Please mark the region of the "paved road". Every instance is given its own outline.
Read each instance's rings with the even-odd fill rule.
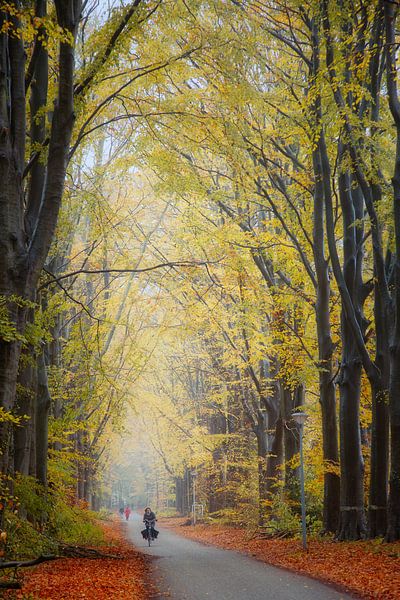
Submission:
[[[350,600],[351,597],[313,580],[270,566],[236,552],[203,545],[179,536],[166,529],[160,529],[159,539],[149,548],[146,541],[142,539],[140,532],[142,528],[141,521],[138,515],[132,515],[133,520],[126,523],[128,536],[139,550],[153,557],[153,564],[156,583],[161,592],[158,600]]]

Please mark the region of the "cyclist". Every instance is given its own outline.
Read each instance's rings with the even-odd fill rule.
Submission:
[[[150,527],[150,534],[154,540],[157,538],[159,532],[155,529],[155,522],[157,521],[155,513],[152,511],[150,507],[146,507],[144,513],[143,517],[143,521],[147,527],[148,524]],[[142,531],[143,537],[145,538],[147,534],[147,529],[146,529]]]

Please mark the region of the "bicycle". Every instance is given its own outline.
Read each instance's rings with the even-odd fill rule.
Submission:
[[[152,525],[151,522],[147,521],[145,521],[145,525],[147,533],[147,539],[149,548],[151,545],[151,541],[155,541],[154,540],[152,529]]]

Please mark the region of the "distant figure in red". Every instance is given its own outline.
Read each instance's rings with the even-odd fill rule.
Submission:
[[[124,510],[126,520],[128,521],[131,513],[131,510],[129,506],[126,506],[125,511]]]

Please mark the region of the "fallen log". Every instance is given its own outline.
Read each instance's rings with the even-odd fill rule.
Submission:
[[[54,555],[42,555],[37,558],[25,561],[18,560],[12,561],[0,561],[0,570],[14,569],[14,576],[18,568],[31,567],[40,564],[44,562],[58,559],[61,557]],[[12,580],[4,580],[0,581],[0,589],[21,589],[22,585],[20,581],[14,579]]]
[[[0,561],[0,570],[9,569],[15,569],[34,566],[44,562],[64,558],[101,558],[122,559],[122,556],[104,553],[95,549],[83,547],[64,544],[59,544],[60,555],[42,555],[34,559],[23,561],[19,560],[9,561]]]
[[[48,561],[55,560],[62,557],[55,555],[42,555],[36,558],[26,561],[19,561],[15,560],[15,561],[0,562],[0,569],[18,568],[23,567],[27,567],[34,566],[43,562]]]
[[[75,546],[52,540],[58,545],[59,553],[58,555],[40,555],[39,557],[29,560],[0,561],[0,570],[14,569],[16,574],[17,569],[22,568],[35,566],[44,562],[65,558],[89,558],[96,559],[101,558],[122,559],[123,557],[116,555],[104,553],[96,549],[79,546]],[[22,584],[17,580],[0,580],[0,589],[22,589]]]
[[[85,546],[83,546],[68,544],[62,541],[53,538],[46,534],[42,533],[43,537],[44,537],[57,547],[60,557],[79,558],[100,558],[121,559],[122,557],[115,555],[102,552],[93,548],[89,548]]]
[[[0,581],[0,589],[20,589],[22,588],[22,584],[20,582],[16,581]]]

